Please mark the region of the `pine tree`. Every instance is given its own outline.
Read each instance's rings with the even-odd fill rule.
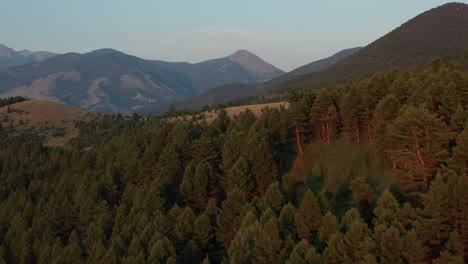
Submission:
[[[385,141],[386,133],[387,126],[398,116],[398,112],[402,106],[394,94],[388,94],[380,100],[376,107],[374,111],[373,118],[375,120],[376,134],[375,132],[377,141],[381,144],[381,142]]]
[[[403,256],[407,264],[408,263],[421,263],[424,258],[424,251],[421,242],[418,238],[416,231],[414,229],[406,233],[403,239]]]
[[[151,263],[165,263],[171,257],[175,257],[176,252],[173,246],[172,247],[172,242],[166,237],[155,242],[151,249],[149,251],[148,261]]]
[[[455,112],[451,117],[451,118],[449,126],[450,130],[456,134],[461,132],[463,129],[464,123],[466,122],[467,118],[466,118],[468,114],[467,113],[467,109],[463,109],[465,108],[460,104],[459,104],[455,111]]]
[[[374,230],[377,252],[376,256],[380,264],[381,263],[405,263],[402,257],[403,253],[403,247],[404,245],[400,233],[399,229],[392,227],[387,227],[384,223],[376,226]]]
[[[195,219],[195,215],[193,211],[190,207],[184,207],[181,211],[177,217],[176,221],[173,225],[173,235],[174,239],[172,240],[176,248],[180,248],[188,242],[192,238],[193,232],[193,226]]]
[[[307,134],[309,134],[309,126],[308,121],[312,104],[315,99],[314,97],[306,96],[304,91],[300,99],[295,91],[291,91],[289,100],[290,104],[288,110],[294,132],[295,137],[294,141],[296,145],[297,151],[300,157],[304,156],[303,155],[303,149],[302,145],[306,139]]]
[[[377,205],[374,211],[375,218],[374,219],[374,223],[376,226],[382,224],[388,227],[395,226],[402,232],[404,231],[404,223],[400,222],[401,216],[401,210],[397,200],[387,189],[381,195],[377,201]]]
[[[269,221],[264,224],[260,223],[259,228],[253,231],[254,243],[253,250],[252,248],[253,263],[283,263],[285,256],[285,252],[283,252],[283,242],[280,237],[278,227],[277,220],[274,216]]]
[[[373,203],[375,199],[371,188],[365,181],[366,180],[362,177],[358,177],[351,181],[351,190],[353,194],[353,199],[355,203],[355,204],[359,204],[363,202],[367,202],[369,204]]]
[[[234,164],[238,161],[245,146],[245,140],[246,142],[245,135],[246,133],[237,130],[233,129],[226,134],[225,140],[222,149],[222,169],[226,174],[230,171]]]
[[[237,188],[243,191],[246,197],[250,194],[254,187],[254,180],[252,175],[251,175],[249,166],[246,159],[244,157],[240,157],[234,164],[230,170],[227,176],[226,186],[226,190],[228,191],[234,188]]]
[[[448,203],[450,190],[448,190],[447,186],[443,179],[442,175],[439,174],[432,183],[428,193],[423,196],[423,202],[424,208],[417,211],[420,216],[418,226],[418,232],[427,252],[429,253],[439,252],[441,249],[443,241],[448,240],[452,228],[450,225],[450,214],[447,212],[451,206]]]
[[[213,121],[213,125],[217,128],[223,133],[225,133],[227,130],[231,122],[231,120],[227,113],[227,111],[223,108],[224,109],[219,109],[218,112],[217,118]]]
[[[180,180],[180,176],[182,172],[182,167],[179,158],[179,154],[177,151],[175,144],[168,144],[163,150],[159,158],[156,166],[157,168],[157,173],[155,179],[160,182],[162,186],[178,184]]]
[[[457,136],[456,141],[456,147],[453,148],[453,152],[448,162],[449,168],[459,175],[468,175],[468,159],[466,159],[466,153],[468,153],[468,121],[462,132]]]
[[[205,254],[209,254],[214,247],[215,242],[214,230],[209,216],[206,212],[196,217],[194,224],[193,239],[197,245],[198,249]]]
[[[199,138],[194,140],[190,143],[190,154],[192,158],[192,162],[199,163],[208,162],[216,161],[219,157],[218,143],[215,138],[213,138],[207,135],[203,135]]]
[[[284,237],[288,237],[296,238],[297,234],[296,230],[294,226],[294,217],[296,209],[295,208],[291,203],[286,203],[281,210],[280,214],[278,218],[278,227],[283,238]]]
[[[358,84],[351,83],[349,84],[345,93],[341,99],[341,107],[343,115],[343,132],[345,137],[349,140],[354,141],[357,143],[361,143],[363,140],[362,129],[364,121],[364,113],[365,109],[363,100],[362,87]]]
[[[322,217],[319,205],[315,197],[311,191],[307,190],[302,201],[300,206],[296,212],[294,219],[294,223],[300,238],[304,239],[309,240],[314,236],[320,227]]]
[[[337,104],[338,100],[338,96],[336,87],[329,87],[329,88],[321,90],[316,99],[311,109],[310,118],[312,124],[314,129],[314,135],[316,139],[328,143],[332,142],[331,141],[340,131],[341,122],[340,111]]]
[[[347,256],[348,254],[347,250],[345,247],[343,240],[343,236],[341,233],[337,232],[333,234],[332,234],[327,244],[328,245],[325,249],[323,253],[323,257],[324,263],[351,263]]]
[[[334,214],[330,211],[328,211],[323,217],[321,222],[321,226],[318,231],[318,235],[320,240],[324,242],[327,242],[334,233],[338,232],[339,228],[339,223],[337,219]]]
[[[268,186],[264,196],[260,199],[259,204],[258,203],[260,211],[264,211],[268,208],[271,208],[275,213],[279,213],[284,204],[284,198],[282,193],[280,189],[280,185],[277,181]]]
[[[389,153],[395,168],[399,169],[402,175],[403,186],[410,191],[428,190],[429,184],[429,178],[435,167],[443,160],[448,157],[448,150],[447,127],[436,115],[432,114],[424,107],[406,106],[400,110],[399,114],[390,127],[386,136],[385,151]]]
[[[224,245],[227,250],[232,240],[238,231],[242,220],[247,211],[248,204],[243,192],[238,189],[233,189],[228,193],[226,198],[222,204],[221,210],[219,212],[216,219],[217,226],[217,230],[216,235],[218,242]]]
[[[74,230],[70,236],[68,246],[65,248],[63,256],[66,263],[84,263],[83,255],[83,251],[80,245],[80,241],[76,232]]]
[[[355,263],[357,263],[371,260],[373,257],[371,254],[375,247],[375,243],[371,235],[371,231],[365,223],[360,220],[353,220],[348,226],[346,234],[343,237],[343,242],[346,248],[346,251],[350,260]]]
[[[253,254],[252,250],[254,245],[253,230],[258,229],[259,224],[256,219],[252,224],[244,227],[239,230],[232,241],[229,248],[227,252],[228,254],[228,263],[236,264],[237,263],[253,263]]]
[[[250,165],[252,173],[255,179],[257,193],[261,196],[263,195],[268,185],[274,182],[278,178],[277,171],[277,167],[275,162],[273,158],[273,151],[268,133],[266,129],[262,129],[261,131],[251,131],[249,134],[249,139],[246,147],[244,153]]]
[[[198,209],[203,209],[210,198],[216,193],[215,189],[213,172],[211,167],[208,163],[204,163],[194,166],[193,164],[188,166],[185,171],[184,176],[180,185],[180,189],[181,193],[185,196],[190,205],[194,205]]]
[[[337,232],[332,235],[328,241],[328,246],[323,253],[324,261],[327,263],[375,263],[376,261],[372,253],[375,249],[375,243],[371,235],[372,235],[371,231],[367,225],[360,219],[359,214],[356,209],[353,208],[347,212],[341,224],[346,232],[343,234]]]
[[[460,264],[465,263],[463,257],[463,249],[464,247],[460,237],[457,232],[452,232],[449,239],[446,243],[444,247],[444,249],[440,254],[440,256],[436,259],[435,259],[433,263],[438,264],[452,263],[456,264]]]

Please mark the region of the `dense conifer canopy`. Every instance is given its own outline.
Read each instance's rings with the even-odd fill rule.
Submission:
[[[291,93],[290,109],[266,109],[259,117],[248,111],[233,119],[222,113],[213,123],[110,115],[99,116],[89,122],[79,122],[80,135],[62,147],[45,147],[33,135],[3,127],[0,131],[0,263],[343,263],[417,263],[421,262],[462,263],[468,259],[468,194],[465,190],[468,183],[467,141],[468,74],[455,64],[436,59],[421,70],[395,70],[377,74],[370,78],[320,90]]]

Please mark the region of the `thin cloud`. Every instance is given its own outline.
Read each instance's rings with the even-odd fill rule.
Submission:
[[[131,53],[141,57],[171,61],[182,61],[197,62],[209,59],[226,56],[235,51],[241,49],[246,49],[253,52],[265,52],[266,42],[272,42],[274,37],[269,34],[241,28],[233,27],[206,27],[183,31],[168,35],[164,35],[145,32],[131,32],[127,36],[131,43]]]
[[[243,29],[227,27],[215,27],[213,28],[205,28],[197,29],[181,32],[168,36],[166,39],[167,42],[173,42],[199,40],[218,38],[249,38],[256,39],[267,38],[271,36],[265,33],[261,33]]]

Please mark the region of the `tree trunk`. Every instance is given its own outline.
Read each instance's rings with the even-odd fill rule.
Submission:
[[[371,121],[369,120],[367,124],[368,131],[369,135],[370,142],[372,145],[373,141],[372,133],[371,128],[371,124],[370,126]]]
[[[297,124],[295,127],[296,137],[298,147],[299,153],[302,158],[303,154],[302,148],[300,142],[300,137],[299,132]]]

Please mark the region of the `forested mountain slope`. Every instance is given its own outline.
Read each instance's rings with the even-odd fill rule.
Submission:
[[[290,108],[265,110],[259,117],[248,111],[235,118],[230,118],[222,111],[214,122],[170,121],[163,119],[105,115],[90,122],[79,122],[80,135],[64,147],[47,148],[26,134],[13,134],[10,127],[1,127],[0,137],[0,261],[7,263],[277,263],[463,263],[468,260],[468,195],[466,191],[468,167],[466,156],[468,144],[467,117],[468,73],[454,64],[435,60],[422,69],[379,73],[370,78],[324,89],[319,92],[312,90],[290,94]]]
[[[280,85],[279,90],[286,89],[320,88],[329,84],[338,84],[358,78],[368,77],[377,72],[385,70],[390,70],[397,67],[404,69],[422,66],[434,57],[438,56],[444,59],[458,59],[468,54],[468,5],[463,3],[449,3],[427,11],[419,15],[360,50],[352,56],[323,71],[302,76]]]

